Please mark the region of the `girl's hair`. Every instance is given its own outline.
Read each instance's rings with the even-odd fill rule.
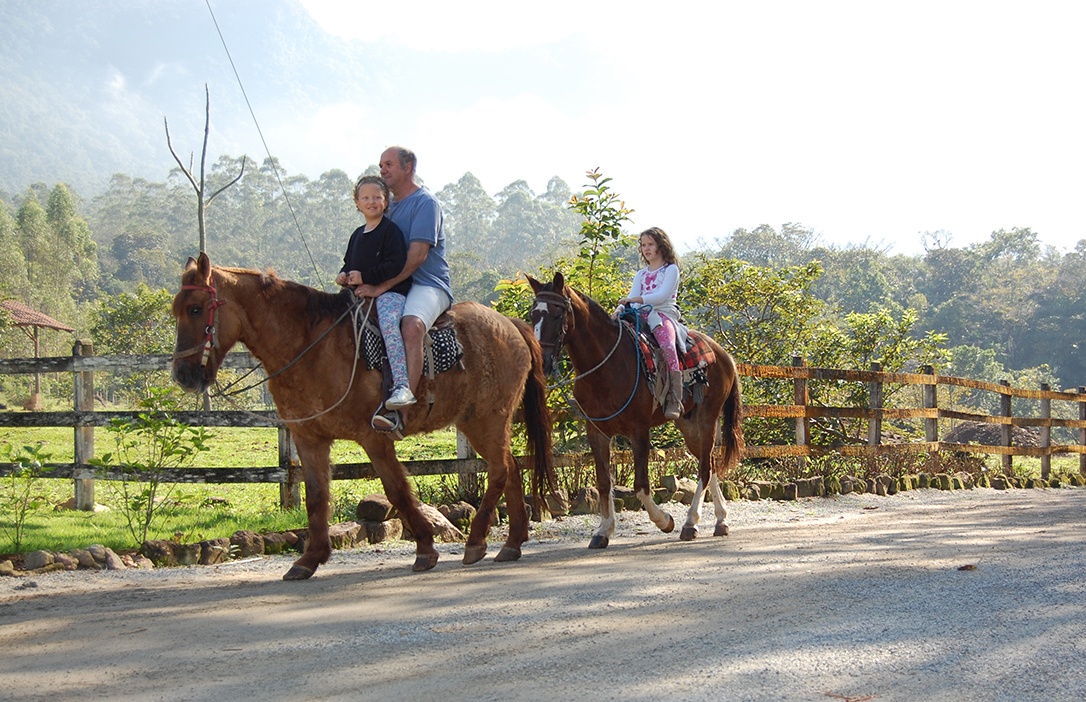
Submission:
[[[648,235],[653,239],[665,263],[678,265],[677,257],[673,246],[667,234],[661,229],[657,227],[651,227],[640,234],[638,238]]]
[[[384,196],[385,202],[385,207],[384,212],[388,212],[390,200],[390,191],[385,181],[379,175],[364,175],[357,180],[354,186],[353,193],[354,200],[357,200],[359,190],[362,185],[369,184],[374,184],[379,186]]]

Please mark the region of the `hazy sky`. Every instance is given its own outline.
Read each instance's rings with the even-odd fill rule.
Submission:
[[[401,142],[419,152],[421,176],[439,187],[470,170],[492,192],[521,177],[537,192],[557,173],[577,191],[588,168],[600,167],[635,212],[633,229],[660,225],[687,247],[741,227],[798,222],[817,230],[828,243],[883,243],[905,253],[919,252],[921,231],[949,230],[956,246],[984,240],[994,229],[1031,226],[1044,242],[1067,250],[1086,234],[1079,207],[1086,184],[1085,44],[1080,35],[1084,10],[1075,2],[719,2],[710,4],[627,2],[564,3],[470,2],[357,3],[351,0],[303,0],[304,9],[331,35],[376,47],[395,69],[382,75],[358,74],[391,100],[319,105],[306,132],[313,152],[297,159],[332,164],[343,149],[375,151],[378,144]]]
[[[613,1],[375,3],[345,0],[209,0],[271,151],[289,172],[313,178],[334,167],[353,176],[375,162],[385,145],[400,143],[418,151],[420,174],[435,191],[471,171],[492,195],[519,178],[540,193],[555,174],[580,191],[587,170],[600,167],[634,213],[630,232],[660,225],[685,250],[742,228],[799,222],[818,231],[825,243],[883,245],[910,255],[921,251],[921,232],[947,230],[956,247],[987,239],[994,229],[1032,226],[1043,242],[1067,251],[1086,235],[1079,208],[1086,185],[1086,42],[1080,37],[1086,12],[1078,2],[929,2],[721,0],[712,3]],[[198,150],[203,121],[203,85],[209,84],[213,103],[210,155],[266,155],[204,0],[100,0],[82,5],[63,0],[3,0],[0,63],[16,85],[10,103],[37,110],[22,117],[64,145],[87,139],[80,125],[96,123],[88,164],[125,149],[151,166],[150,178],[163,179],[173,163],[163,145],[162,118],[168,116],[179,151]],[[34,131],[0,147],[36,142]],[[76,149],[48,148],[76,160]]]

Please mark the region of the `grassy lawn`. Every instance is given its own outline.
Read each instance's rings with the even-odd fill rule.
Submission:
[[[228,536],[241,529],[264,532],[306,527],[305,509],[284,511],[279,508],[279,484],[178,484],[161,509],[161,519],[148,538],[179,538],[185,542]],[[27,520],[20,552],[40,549],[65,550],[100,543],[116,550],[137,548],[138,543],[128,528],[118,483],[101,480],[95,484],[95,500],[110,510],[92,513],[46,508],[35,511]],[[214,428],[209,451],[199,456],[199,465],[206,467],[257,467],[278,465],[277,431],[269,428]],[[40,445],[52,463],[70,463],[73,459],[73,430],[69,428],[0,429],[0,445],[11,444],[15,448]],[[397,444],[401,460],[455,458],[456,432],[451,429],[421,437],[410,437]],[[377,480],[333,481],[333,521],[353,520],[358,499],[370,493],[383,491]],[[70,479],[41,479],[34,486],[46,505],[58,505],[72,498],[74,490]],[[333,446],[332,457],[335,462],[363,462],[368,460],[358,444],[338,440]],[[0,515],[0,553],[13,551],[11,527],[12,511],[6,507]],[[95,447],[98,454],[111,450],[112,434],[101,428],[95,431]],[[440,477],[419,478],[429,484],[440,483]],[[4,482],[0,494],[10,493],[10,483]],[[426,493],[428,485],[420,485],[420,492]]]

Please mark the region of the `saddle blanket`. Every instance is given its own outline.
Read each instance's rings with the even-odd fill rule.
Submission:
[[[686,354],[680,357],[680,366],[684,373],[684,377],[690,377],[694,371],[700,370],[715,362],[715,354],[703,335],[692,330],[688,334],[688,346]],[[650,343],[649,336],[643,333],[638,337],[646,372],[650,378],[656,376],[656,360],[654,351],[657,347],[654,337]]]
[[[450,323],[442,324],[442,318],[440,318],[430,330],[424,344],[424,355],[423,374],[430,377],[459,365],[464,355],[464,350],[456,335],[455,327]],[[367,319],[364,326],[363,345],[362,350],[368,369],[382,369],[387,361],[387,356],[384,341],[379,329]]]

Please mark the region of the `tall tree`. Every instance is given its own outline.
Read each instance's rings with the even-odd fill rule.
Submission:
[[[46,209],[46,218],[52,232],[49,249],[56,275],[61,276],[56,284],[66,286],[77,300],[84,301],[93,298],[98,275],[97,246],[93,239],[87,221],[77,214],[73,195],[65,184],[57,184],[50,193]]]
[[[24,298],[27,293],[29,285],[28,281],[26,260],[20,245],[16,223],[4,202],[0,199],[0,297]]]

